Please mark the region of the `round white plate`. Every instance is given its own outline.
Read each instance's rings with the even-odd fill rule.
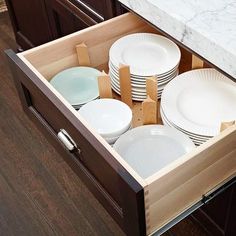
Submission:
[[[158,84],[159,86],[163,85],[167,83],[171,80],[175,78],[178,74],[178,71],[179,70],[175,71],[176,72],[163,80],[161,80],[157,79]],[[135,79],[135,81],[131,76],[131,83],[133,86],[140,87],[145,87],[146,85],[146,79],[142,80]],[[118,82],[119,80],[119,76],[112,71],[111,69],[109,72],[110,76],[111,76],[117,80]]]
[[[140,93],[146,93],[146,86],[140,87],[135,86],[137,85],[131,84],[132,91]],[[120,85],[119,80],[116,79],[112,76],[110,76],[111,80],[111,82],[115,84],[116,86],[120,88]],[[166,84],[158,86],[157,90],[159,91],[164,89],[165,85]]]
[[[168,77],[173,74],[178,70],[178,66],[180,65],[177,65],[177,66],[168,72],[164,74],[160,75],[151,75],[153,76],[159,79],[159,80],[163,80],[167,77]],[[111,61],[109,63],[109,69],[113,71],[116,74],[120,73],[119,72],[119,68],[117,68],[113,65]],[[135,75],[131,74],[131,77],[135,80],[144,80],[148,77],[147,76],[143,76]]]
[[[170,124],[165,120],[162,120],[164,125],[167,126],[174,128],[178,130],[186,135],[192,140],[194,144],[198,146],[202,144],[208,140],[204,141],[200,141],[187,134],[180,130]]]
[[[174,127],[182,132],[183,132],[188,135],[188,136],[198,140],[201,141],[206,141],[210,139],[211,138],[213,137],[206,136],[202,136],[188,132],[188,131],[182,129],[174,124],[170,121],[169,120],[165,115],[162,108],[160,106],[160,112],[162,120],[169,124],[170,126]]]
[[[145,100],[146,98],[146,96],[141,96],[132,94],[132,100],[135,101],[141,102]],[[112,90],[118,94],[120,95],[120,91],[119,91],[113,86],[112,85]],[[158,94],[158,99],[162,98],[161,97],[161,93]]]
[[[131,90],[132,95],[136,96],[137,97],[144,98],[144,100],[147,96],[146,91],[142,92],[138,92]],[[119,93],[120,95],[120,87],[114,83],[112,83],[112,87],[114,87]],[[158,89],[158,94],[157,94],[159,98],[161,94],[163,90],[164,89],[160,89],[159,91]]]
[[[101,72],[93,68],[89,67],[74,67],[62,71],[54,76],[50,81],[50,82],[55,89],[72,105],[79,105],[84,104],[90,101],[95,99],[99,96],[99,92],[98,87],[97,78],[101,73]]]
[[[220,126],[221,122],[235,120],[236,118],[236,84],[225,76],[213,69],[198,69],[181,74],[167,84],[163,92],[162,97],[161,105],[164,112],[169,121],[184,130],[202,136],[216,136],[220,131]]]
[[[144,126],[141,126],[133,129],[120,136],[120,137],[115,143],[113,147],[121,156],[141,177],[145,179],[180,157],[184,154],[189,152],[195,147],[193,143],[187,136],[173,128],[161,125],[148,125]]]
[[[194,141],[195,145],[197,142],[197,144],[201,144],[209,140],[209,138],[207,139],[202,139],[199,137],[193,136],[190,134],[181,129],[180,129],[172,124],[166,119],[164,117],[161,111],[161,115],[163,123],[163,124],[174,128],[185,134]]]
[[[147,33],[137,33],[125,36],[117,40],[111,47],[109,52],[109,56],[114,66],[118,68],[120,64],[130,65],[131,74],[143,76],[147,76],[161,74],[165,73],[171,70],[176,67],[180,60],[181,54],[179,49],[177,45],[172,41],[163,36]]]

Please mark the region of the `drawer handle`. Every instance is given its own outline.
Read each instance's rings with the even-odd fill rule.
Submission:
[[[63,130],[65,129],[60,129],[60,131],[59,131],[57,136],[58,136],[59,139],[69,151],[72,151],[76,149],[79,151],[80,154],[81,150],[77,147],[77,145],[67,132],[68,131]]]

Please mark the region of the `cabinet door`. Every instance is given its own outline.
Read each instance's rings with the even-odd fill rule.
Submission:
[[[233,185],[221,194],[207,204],[202,207],[197,211],[193,214],[193,216],[200,224],[203,227],[209,232],[209,234],[216,236],[231,236],[236,235],[236,228],[235,224],[236,214],[236,184],[233,184]]]
[[[53,39],[49,25],[48,19],[45,11],[45,7],[44,0],[31,0],[29,5],[29,1],[25,0],[6,0],[13,27],[15,34],[16,40],[19,45],[22,49],[27,49],[44,43],[49,41]]]
[[[47,0],[49,1],[45,1],[46,5],[46,7],[49,19],[54,38],[58,38],[69,34],[76,31],[86,28],[95,24],[99,22],[99,21],[94,20],[93,18],[89,16],[80,9],[68,1],[58,0]]]

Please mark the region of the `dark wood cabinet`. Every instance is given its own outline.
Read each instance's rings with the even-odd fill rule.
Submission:
[[[27,1],[7,0],[8,8],[15,34],[16,40],[20,48],[24,50],[37,46],[52,40],[69,34],[109,19],[121,13],[122,12],[118,9],[121,5],[114,0],[104,0],[100,1],[90,0],[33,0],[30,3]]]
[[[19,46],[23,49],[27,49],[44,43],[53,39],[53,38],[48,20],[47,14],[46,14],[44,1],[40,0],[31,0],[30,3],[26,0],[6,0],[6,2],[10,16],[15,35],[16,40]]]
[[[83,12],[81,10],[71,3],[58,0],[49,0],[45,2],[48,16],[52,32],[54,38],[58,38],[79,30],[83,29],[94,24],[99,23]]]
[[[194,213],[193,216],[198,222],[210,235],[217,236],[232,236],[236,235],[236,183],[219,195],[214,199]]]

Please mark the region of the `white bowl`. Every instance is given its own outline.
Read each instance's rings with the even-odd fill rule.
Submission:
[[[80,115],[94,128],[95,128],[100,135],[104,138],[113,138],[119,136],[127,130],[128,130],[131,124],[132,118],[132,110],[124,103],[118,100],[112,99],[98,99],[100,100],[95,100],[88,103],[81,107],[79,111]]]
[[[114,144],[121,135],[125,134],[128,130],[132,129],[132,126],[131,126],[121,134],[117,136],[107,138],[103,138],[110,144]]]

